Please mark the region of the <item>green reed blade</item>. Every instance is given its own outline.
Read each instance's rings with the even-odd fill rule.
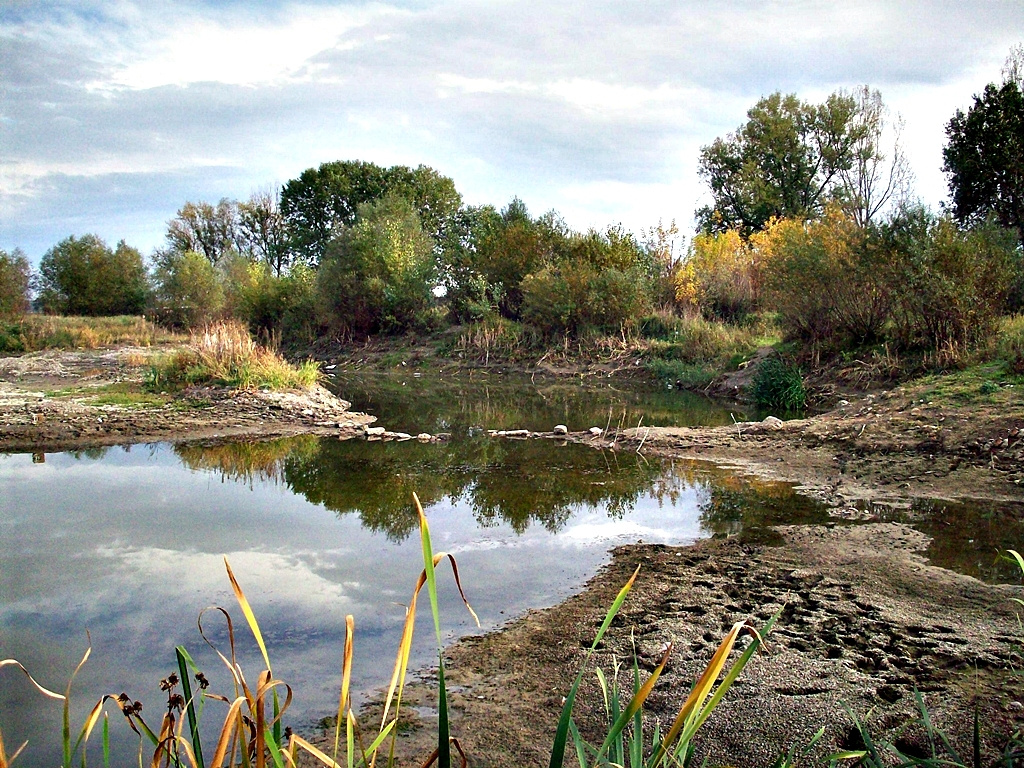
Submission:
[[[193,752],[196,762],[197,768],[205,768],[202,752],[201,740],[197,717],[193,699],[193,693],[191,688],[189,662],[191,660],[183,646],[177,646],[175,650],[184,698],[186,703],[186,713],[192,738]]]
[[[566,698],[559,720],[553,745],[549,764],[549,768],[562,768],[572,715],[574,707],[576,696],[584,675],[587,663],[596,649],[632,587],[639,572],[639,565],[631,577],[619,592],[608,611],[589,649],[579,672]]]

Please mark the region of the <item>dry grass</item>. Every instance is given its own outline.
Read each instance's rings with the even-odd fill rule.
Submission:
[[[183,337],[158,326],[142,317],[130,316],[102,317],[75,317],[36,315],[25,315],[12,327],[20,337],[24,350],[28,352],[46,349],[92,349],[120,345],[147,347],[163,342],[183,342]]]
[[[290,364],[276,351],[255,342],[244,325],[236,321],[227,321],[214,324],[192,334],[189,344],[183,349],[156,363],[151,369],[147,384],[154,391],[178,388],[191,385],[217,385],[243,389],[269,388],[275,390],[313,387],[320,379],[321,374],[315,362],[308,361],[297,366]]]

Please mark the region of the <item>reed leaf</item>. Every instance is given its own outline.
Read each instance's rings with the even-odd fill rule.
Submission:
[[[198,768],[205,768],[202,751],[200,733],[196,711],[194,703],[189,672],[190,657],[182,646],[177,646],[175,650],[184,697],[186,704],[186,714],[189,724],[193,750]]]
[[[640,565],[627,582],[620,590],[608,611],[587,653],[582,666],[566,698],[559,720],[553,745],[549,764],[549,768],[562,768],[575,700],[577,693],[585,672],[586,666],[632,587],[640,570]]]
[[[598,751],[596,757],[597,762],[608,751],[614,741],[620,738],[625,728],[641,711],[643,705],[649,696],[653,688],[664,669],[673,648],[670,643],[657,666],[648,679],[635,694],[627,706],[617,717],[609,731],[604,742]],[[624,762],[624,755],[620,746],[620,753],[617,757],[620,764]]]

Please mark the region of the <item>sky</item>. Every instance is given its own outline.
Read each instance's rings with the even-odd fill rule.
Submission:
[[[817,103],[834,91],[869,84],[905,122],[904,137],[919,199],[936,208],[947,198],[946,180],[941,170],[945,123],[989,82],[996,81],[1011,46],[1024,40],[1024,3],[1019,0],[870,0],[669,2],[630,0],[571,2],[484,0],[368,2],[89,0],[59,2],[0,0],[0,249],[20,248],[34,261],[67,235],[98,234],[112,245],[122,239],[148,253],[163,244],[167,222],[184,203],[239,198],[276,186],[325,161],[356,159],[387,165],[428,165],[453,178],[466,203],[503,205],[518,195],[535,215],[554,209],[578,230],[620,223],[634,232],[674,219],[684,233],[692,232],[694,211],[709,198],[697,171],[700,148],[736,129],[759,97],[780,90]]]

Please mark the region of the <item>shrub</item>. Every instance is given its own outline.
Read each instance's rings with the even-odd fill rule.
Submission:
[[[778,220],[756,238],[763,264],[766,288],[771,306],[777,311],[785,337],[809,342],[816,350],[830,353],[875,342],[882,338],[892,306],[894,291],[900,287],[893,282],[888,253],[871,230],[861,228],[848,216],[835,208],[829,208],[822,220],[806,223],[795,220]]]
[[[752,394],[757,405],[763,408],[786,411],[802,410],[806,404],[806,394],[800,372],[786,363],[779,357],[773,356],[761,361],[753,381]]]
[[[882,232],[891,269],[894,293],[892,335],[901,348],[941,353],[947,350],[960,350],[962,354],[984,345],[994,338],[1014,275],[1014,239],[1011,232],[990,223],[970,230],[962,230],[948,217],[936,218],[922,210],[915,210],[894,219]]]
[[[746,244],[735,229],[719,233],[701,233],[694,238],[689,252],[676,276],[676,301],[682,306],[698,311],[705,317],[733,320],[742,318],[756,307],[758,297],[757,252]]]
[[[183,253],[168,253],[159,255],[155,278],[155,287],[153,299],[153,310],[161,322],[174,327],[185,328],[195,328],[212,321],[222,315],[225,304],[224,291],[215,269],[209,260],[195,252],[190,251]]]
[[[23,313],[28,309],[29,299],[30,267],[28,261],[19,248],[10,253],[0,249],[0,319],[14,317]]]
[[[86,235],[80,238],[72,236],[60,242],[44,254],[40,262],[40,306],[48,313],[92,316],[141,314],[146,304],[148,293],[147,272],[140,252],[121,241],[113,251],[96,235]]]
[[[1024,374],[1024,315],[1015,315],[1015,316],[1003,319],[997,342],[997,354],[1006,361],[1013,372],[1019,374]]]
[[[237,321],[216,323],[193,335],[188,346],[156,364],[152,369],[147,384],[148,388],[154,391],[200,384],[213,384],[245,389],[267,388],[274,389],[307,388],[316,384],[320,377],[318,366],[312,361],[296,366],[289,365],[278,353],[254,342],[246,327]]]

